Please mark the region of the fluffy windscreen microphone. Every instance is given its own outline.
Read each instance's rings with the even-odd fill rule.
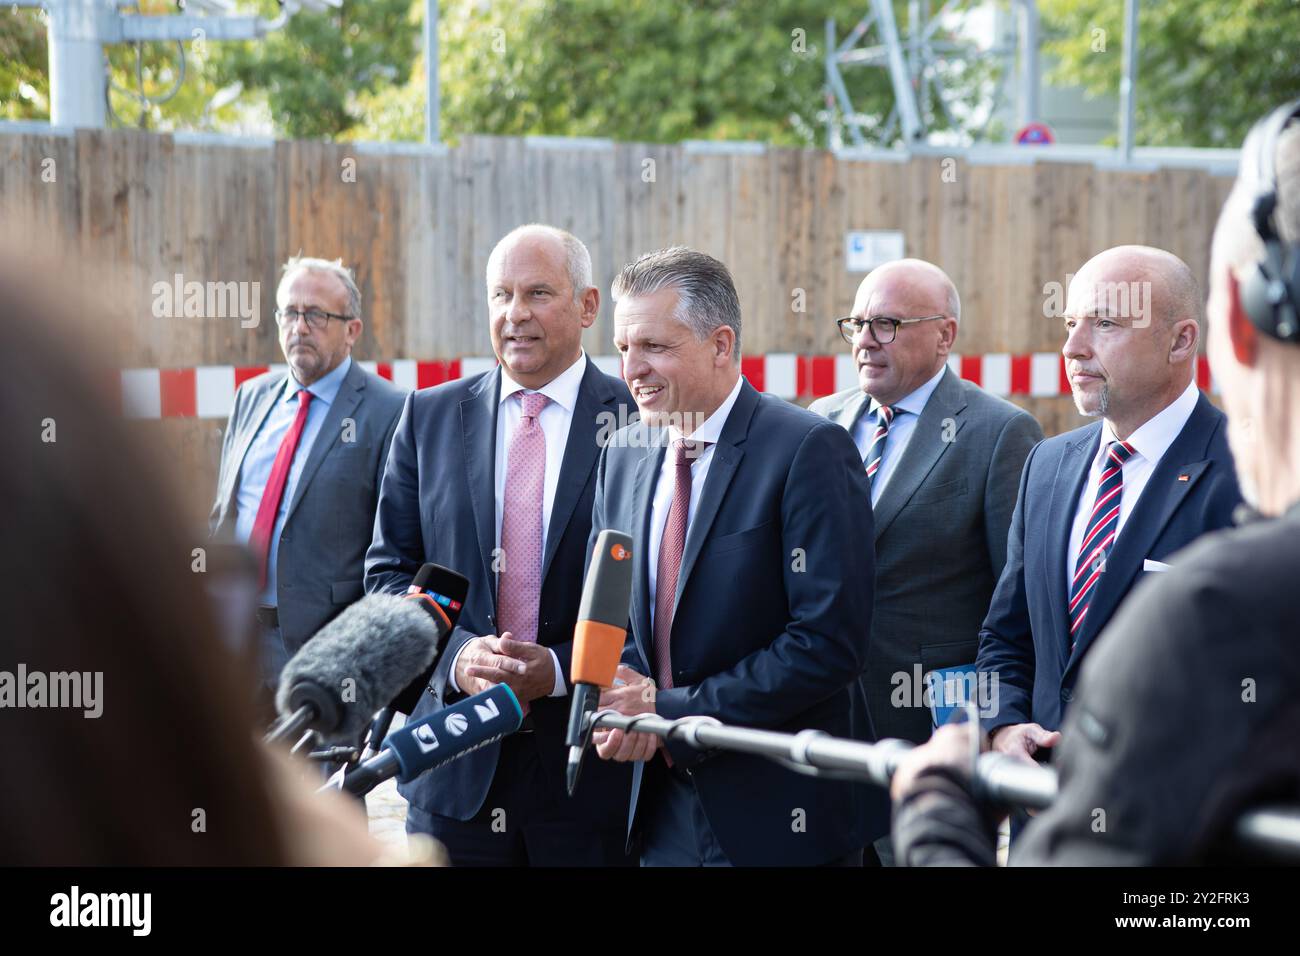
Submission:
[[[326,742],[358,743],[375,712],[386,706],[401,689],[430,666],[446,631],[420,604],[397,595],[375,594],[361,598],[315,634],[283,668],[275,703],[282,718],[267,740],[284,740],[308,727],[318,732]]]

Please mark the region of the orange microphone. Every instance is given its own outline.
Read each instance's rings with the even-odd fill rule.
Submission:
[[[599,532],[584,585],[575,632],[571,668],[571,675],[574,686],[566,744],[570,747],[566,776],[568,793],[572,796],[576,789],[583,755],[590,736],[589,717],[596,710],[601,689],[612,686],[625,643],[629,614],[632,580],[632,538],[625,533],[607,529]]]

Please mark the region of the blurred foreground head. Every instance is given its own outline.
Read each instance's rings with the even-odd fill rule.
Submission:
[[[1258,125],[1242,150],[1238,177],[1216,225],[1211,256],[1207,352],[1229,421],[1228,434],[1243,495],[1252,506],[1267,515],[1278,515],[1300,499],[1300,340],[1285,341],[1266,332],[1251,318],[1246,303],[1250,280],[1266,257],[1265,245],[1252,219],[1257,200],[1277,187],[1270,225],[1292,257],[1285,266],[1294,271],[1291,294],[1300,298],[1300,120],[1292,119],[1269,145]],[[1266,169],[1271,158],[1272,177]]]
[[[6,785],[0,788],[0,864],[157,865],[277,864],[284,861],[283,837],[276,826],[265,759],[256,747],[249,677],[222,643],[200,573],[192,569],[195,550],[208,542],[183,523],[177,498],[166,480],[168,465],[147,449],[116,407],[117,373],[107,358],[119,335],[110,295],[88,305],[68,288],[0,256],[0,363],[0,418],[8,432],[0,462],[0,555],[0,738],[5,744]]]

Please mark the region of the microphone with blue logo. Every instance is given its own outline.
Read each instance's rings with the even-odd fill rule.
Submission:
[[[377,755],[361,763],[343,777],[341,789],[355,795],[368,793],[381,783],[394,777],[405,784],[418,776],[518,730],[523,720],[522,709],[513,691],[507,685],[501,684],[409,723],[387,735]]]

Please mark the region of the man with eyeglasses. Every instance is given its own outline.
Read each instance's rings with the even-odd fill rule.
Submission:
[[[351,351],[362,331],[360,294],[351,271],[337,261],[293,256],[285,265],[276,296],[279,343],[289,366],[287,372],[273,370],[246,381],[238,388],[223,443],[216,498],[210,517],[211,533],[231,535],[251,549],[259,565],[261,591],[257,614],[262,644],[262,680],[272,693],[285,662],[326,623],[363,594],[363,560],[371,538],[379,487],[389,446],[403,404],[404,392],[351,360]]]
[[[960,324],[960,299],[953,282],[939,267],[918,259],[903,259],[877,267],[861,282],[851,315],[836,322],[851,348],[860,386],[816,401],[810,409],[848,428],[857,444],[870,485],[877,572],[871,643],[862,680],[875,733],[923,743],[933,728],[932,696],[926,693],[927,681],[949,669],[974,667],[978,633],[1006,557],[1007,534],[1022,466],[1031,448],[1044,436],[1033,416],[955,375],[946,365]],[[886,837],[875,848],[884,863],[892,860]]]

